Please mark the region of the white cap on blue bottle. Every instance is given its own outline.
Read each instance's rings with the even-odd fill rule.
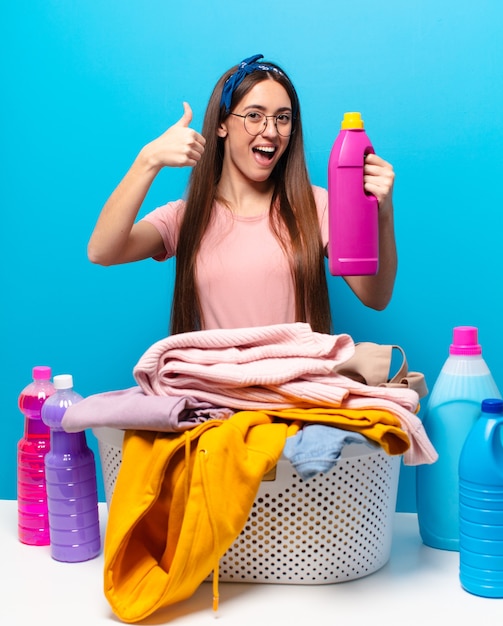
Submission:
[[[61,375],[57,375],[53,377],[53,383],[54,387],[58,390],[65,389],[69,389],[73,388],[73,378],[71,374],[63,374]]]

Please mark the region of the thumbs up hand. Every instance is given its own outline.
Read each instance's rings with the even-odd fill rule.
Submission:
[[[206,140],[202,135],[190,127],[193,115],[189,103],[183,102],[184,112],[181,118],[160,136],[145,147],[148,152],[149,160],[152,166],[160,169],[165,166],[170,167],[179,167],[192,166],[196,165],[204,151]]]

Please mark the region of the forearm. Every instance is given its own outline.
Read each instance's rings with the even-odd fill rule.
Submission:
[[[139,211],[150,187],[159,170],[149,159],[148,151],[145,147],[139,154],[129,170],[106,202],[100,214],[88,244],[88,256],[91,261],[102,265],[111,265],[126,262],[134,259],[128,258],[128,247],[131,237],[131,232]]]
[[[163,247],[162,239],[154,227],[141,221],[135,224],[138,213],[150,187],[158,172],[164,167],[183,167],[196,165],[204,151],[205,141],[204,137],[189,127],[192,117],[192,111],[188,103],[184,103],[184,114],[178,121],[160,136],[146,145],[140,152],[130,169],[103,207],[88,245],[88,257],[92,262],[104,265],[110,265],[134,261],[161,254]]]
[[[379,212],[379,265],[377,274],[372,276],[358,276],[346,277],[346,281],[362,303],[371,308],[382,311],[389,303],[392,296],[398,266],[396,243],[394,230],[393,207],[391,206]]]

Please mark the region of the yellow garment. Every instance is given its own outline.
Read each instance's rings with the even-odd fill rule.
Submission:
[[[224,421],[209,421],[181,434],[169,435],[144,431],[128,431],[125,436],[122,461],[111,503],[104,548],[105,566],[104,590],[111,607],[122,621],[131,622],[141,621],[159,608],[189,598],[210,573],[241,531],[248,517],[263,475],[275,466],[283,450],[287,428],[286,424],[272,424],[272,419],[263,413],[247,411],[246,415]]]
[[[104,550],[105,564],[105,594],[114,612],[123,622],[135,622],[146,618],[159,608],[187,599],[214,569],[214,595],[218,596],[218,562],[240,533],[248,518],[263,476],[275,466],[281,455],[287,437],[296,433],[304,422],[322,423],[357,431],[378,442],[391,454],[399,454],[408,447],[408,437],[399,427],[399,420],[386,410],[324,409],[287,409],[279,411],[240,411],[225,421],[211,420],[181,434],[156,433],[148,431],[126,431],[122,461],[110,507]]]
[[[390,455],[401,455],[410,448],[410,440],[406,432],[402,429],[400,420],[389,411],[382,409],[316,408],[301,409],[297,408],[277,410],[265,410],[268,415],[287,420],[324,424],[360,433],[378,444]]]

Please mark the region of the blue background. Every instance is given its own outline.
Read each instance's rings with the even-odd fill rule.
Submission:
[[[396,173],[395,200],[399,269],[393,301],[384,313],[364,309],[340,279],[329,278],[336,332],[349,332],[354,339],[399,344],[406,350],[410,368],[424,372],[430,389],[447,355],[454,325],[477,325],[486,360],[498,384],[503,387],[500,294],[502,218],[500,180],[503,97],[501,72],[503,4],[496,0],[471,3],[431,0],[357,0],[347,3],[318,0],[250,4],[208,1],[18,0],[4,6],[1,27],[1,199],[0,264],[2,297],[0,326],[2,421],[0,498],[16,498],[16,442],[22,436],[23,420],[17,406],[17,395],[30,380],[33,365],[51,364],[54,374],[72,373],[77,391],[84,395],[133,385],[132,368],[146,348],[167,333],[174,264],[148,261],[122,267],[104,268],[93,266],[86,257],[86,244],[101,207],[142,146],[180,118],[184,99],[194,108],[194,127],[200,129],[207,100],[218,77],[240,59],[258,52],[285,67],[301,97],[308,162],[313,182],[325,187],[328,156],[345,110],[361,110],[376,151],[394,165]],[[142,213],[183,194],[188,170],[163,170],[149,193]],[[415,469],[402,468],[397,509],[411,512],[415,506]],[[89,433],[90,444],[97,450],[95,438]]]

